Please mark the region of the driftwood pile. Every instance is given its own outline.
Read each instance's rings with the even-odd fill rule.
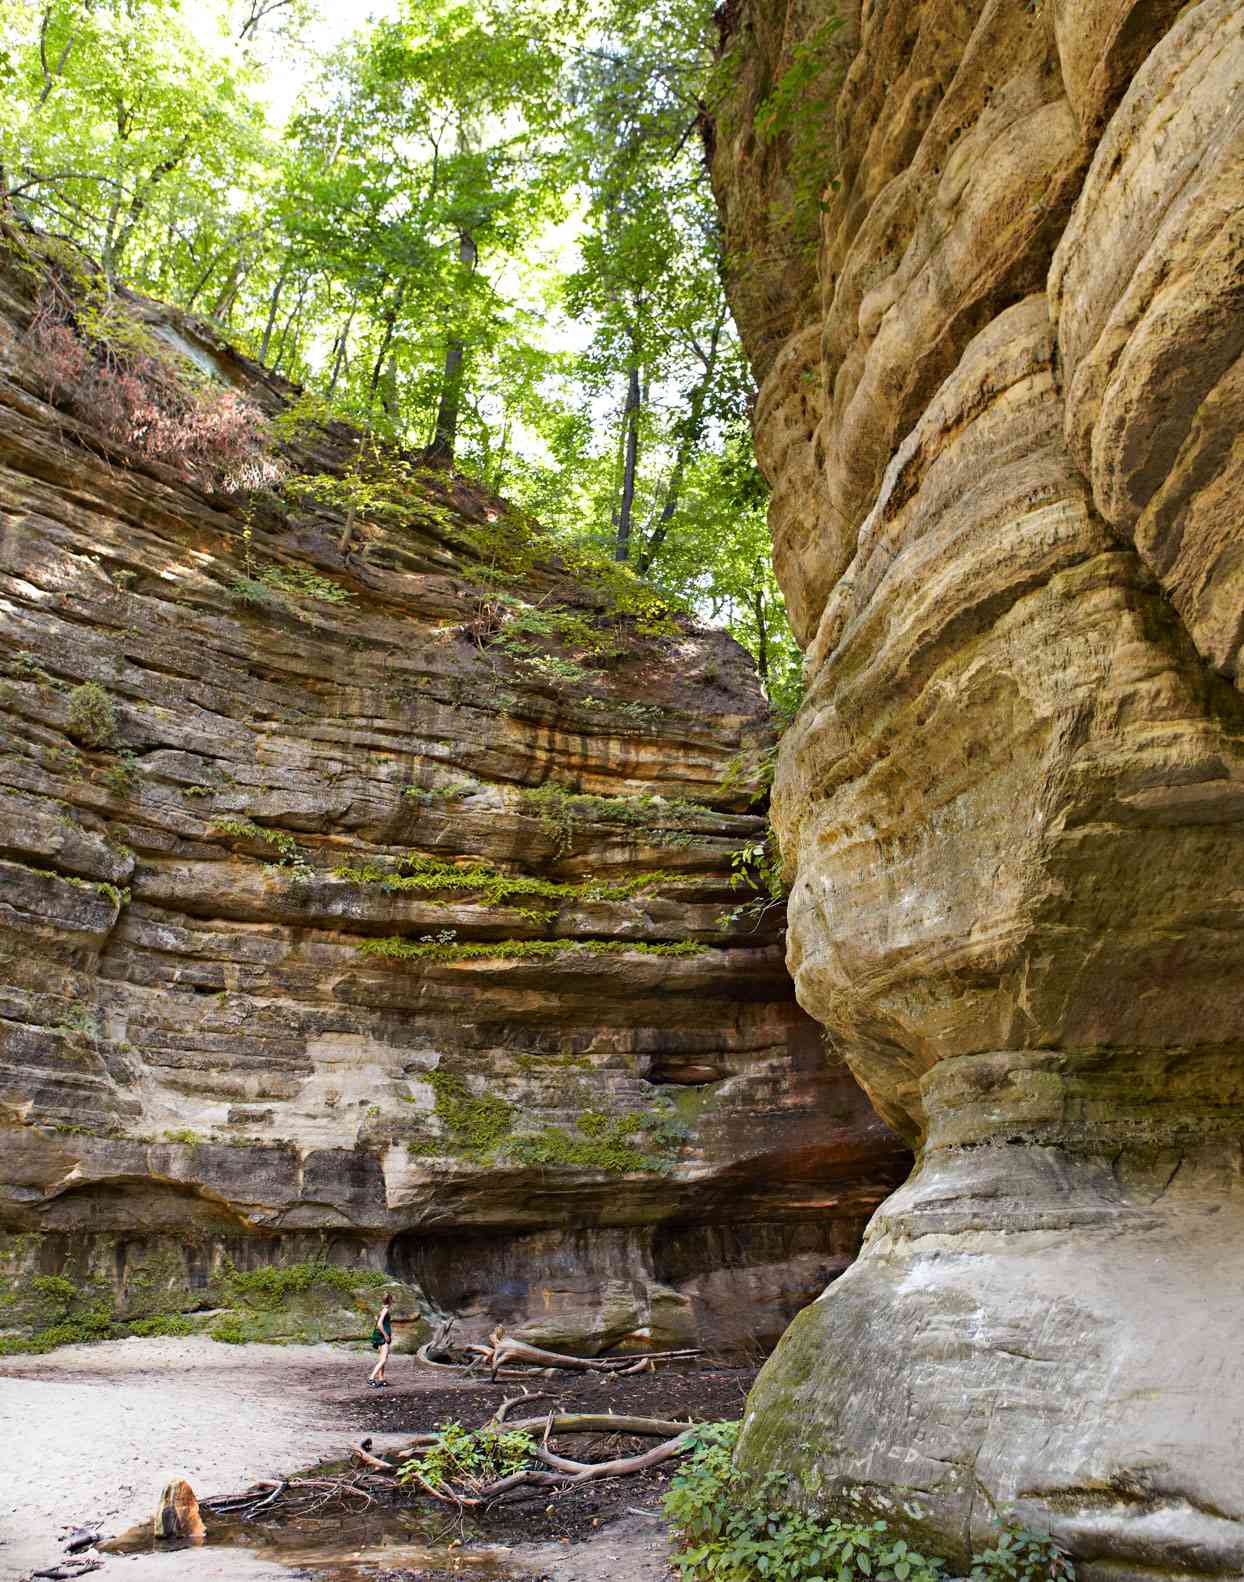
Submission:
[[[487,1505],[516,1491],[534,1488],[560,1490],[587,1482],[635,1474],[684,1453],[698,1423],[607,1413],[549,1413],[511,1419],[508,1413],[543,1397],[527,1394],[507,1398],[477,1432],[523,1432],[540,1437],[531,1452],[544,1466],[524,1468],[494,1481],[460,1487],[432,1483],[419,1468],[423,1456],[440,1444],[440,1432],[416,1434],[406,1446],[384,1458],[372,1454],[369,1441],[351,1447],[354,1457],[365,1466],[396,1481],[398,1477],[437,1500],[460,1509]],[[588,1434],[611,1440],[621,1436],[651,1437],[662,1441],[643,1453],[582,1462],[557,1453],[550,1444],[554,1436]]]
[[[415,1358],[426,1367],[453,1372],[462,1377],[486,1371],[491,1379],[530,1377],[559,1370],[624,1375],[653,1370],[658,1362],[685,1360],[702,1355],[698,1348],[645,1353],[638,1356],[584,1358],[553,1352],[507,1336],[500,1326],[493,1331],[487,1344],[470,1343],[460,1348],[450,1348],[454,1320],[443,1322],[431,1339],[418,1348]]]
[[[243,1493],[200,1499],[202,1510],[246,1521],[265,1514],[307,1516],[334,1506],[364,1510],[377,1502],[388,1503],[405,1488],[415,1489],[460,1512],[532,1490],[560,1491],[588,1482],[636,1474],[684,1453],[699,1423],[658,1418],[554,1410],[512,1419],[511,1412],[550,1398],[549,1392],[527,1392],[506,1398],[476,1434],[526,1432],[533,1441],[528,1453],[539,1463],[491,1480],[465,1475],[453,1484],[431,1475],[424,1459],[442,1443],[440,1430],[414,1435],[406,1446],[382,1456],[374,1453],[370,1438],[350,1447],[356,1471],[336,1477],[297,1477],[259,1482]],[[621,1376],[655,1368],[656,1363],[689,1359],[702,1353],[690,1349],[615,1358],[580,1358],[542,1349],[494,1330],[487,1343],[451,1348],[452,1319],[415,1353],[421,1365],[464,1377],[486,1373],[493,1380],[551,1375],[560,1370]],[[601,1460],[577,1460],[554,1448],[557,1437],[595,1435],[594,1448],[615,1451]],[[631,1436],[658,1440],[649,1450],[618,1455],[619,1441]]]

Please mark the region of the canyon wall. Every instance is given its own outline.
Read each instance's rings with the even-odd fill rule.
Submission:
[[[764,1344],[853,1257],[867,1216],[906,1171],[906,1154],[796,1003],[783,963],[781,907],[740,918],[731,856],[762,833],[753,770],[772,736],[748,657],[727,638],[664,612],[639,587],[568,568],[533,526],[464,482],[383,458],[364,492],[355,436],[341,427],[286,424],[284,484],[248,496],[216,494],[53,408],[30,325],[37,270],[8,258],[0,281],[0,1208],[7,1276],[0,1330],[49,1323],[77,1288],[119,1321],[228,1305],[242,1274],[309,1264],[402,1278],[423,1313],[457,1315],[461,1338],[501,1323],[533,1340],[573,1347]],[[162,343],[279,419],[295,394],[193,322],[135,298],[128,308]]]
[[[730,87],[708,136],[738,317],[759,382],[757,453],[771,481],[775,560],[807,658],[808,697],[782,748],[773,808],[792,885],[788,958],[799,995],[889,1122],[919,1149],[914,1175],[874,1216],[858,1263],[794,1322],[748,1405],[743,1462],[788,1471],[799,1503],[904,1521],[941,1552],[965,1556],[1005,1505],[1067,1543],[1089,1579],[1244,1574],[1244,1376],[1236,1340],[1244,1320],[1244,674],[1244,533],[1238,504],[1244,479],[1244,12],[1236,0],[863,0],[742,0],[718,14]],[[784,125],[765,112],[779,81],[803,83],[801,110]]]

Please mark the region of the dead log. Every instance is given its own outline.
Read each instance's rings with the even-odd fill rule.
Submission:
[[[635,1456],[619,1458],[599,1463],[583,1463],[559,1456],[542,1446],[535,1449],[534,1454],[542,1461],[557,1470],[571,1475],[570,1482],[574,1484],[637,1473],[681,1454],[686,1450],[690,1428],[679,1435],[648,1451]]]
[[[165,1486],[153,1519],[153,1534],[158,1539],[189,1539],[200,1542],[204,1537],[206,1530],[202,1522],[198,1503],[191,1487],[184,1479],[174,1479]]]
[[[551,1392],[529,1392],[525,1390],[519,1396],[505,1397],[484,1427],[490,1427],[499,1426],[505,1423],[509,1411],[517,1406],[551,1398]]]
[[[701,1355],[699,1348],[693,1348],[617,1358],[584,1358],[553,1352],[505,1335],[499,1327],[490,1335],[490,1346],[486,1350],[491,1376],[495,1379],[501,1366],[517,1363],[539,1368],[554,1368],[588,1372],[623,1373],[638,1371],[648,1364],[661,1360],[682,1360]],[[480,1352],[486,1349],[473,1345],[467,1349]]]
[[[396,1470],[393,1464],[375,1456],[363,1448],[361,1444],[355,1444],[350,1447],[354,1457],[373,1469],[392,1476]]]

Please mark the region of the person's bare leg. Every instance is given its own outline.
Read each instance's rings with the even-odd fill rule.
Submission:
[[[389,1344],[383,1344],[379,1349],[378,1360],[376,1365],[369,1377],[372,1382],[383,1384],[385,1366],[389,1350]]]

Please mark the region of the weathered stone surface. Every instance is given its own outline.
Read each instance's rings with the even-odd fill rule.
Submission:
[[[1067,1542],[1089,1579],[1238,1575],[1244,1566],[1244,1509],[1236,1471],[1244,1441],[1244,1375],[1236,1365],[1244,1144],[1244,708],[1236,688],[1241,635],[1239,425],[1242,21],[1238,5],[882,3],[863,8],[825,146],[840,185],[827,194],[815,292],[787,305],[788,340],[758,360],[757,450],[772,478],[775,559],[807,646],[809,694],[781,752],[774,808],[792,881],[788,955],[801,1003],[821,1022],[884,1116],[919,1148],[916,1174],[874,1216],[860,1260],[793,1324],[752,1393],[741,1453],[746,1465],[789,1472],[802,1504],[909,1521],[929,1548],[965,1557],[1006,1503]],[[753,112],[771,37],[810,38],[828,9],[752,0],[736,14],[732,36],[745,61],[727,119],[736,130]],[[716,144],[713,173],[728,218],[765,208],[737,135]]]
[[[29,305],[20,273],[0,280],[0,870],[0,1116],[6,1161],[0,1205],[13,1316],[32,1280],[65,1275],[128,1318],[137,1314],[129,1268],[158,1265],[165,1312],[229,1303],[229,1269],[322,1259],[345,1268],[441,1270],[445,1248],[477,1246],[463,1324],[504,1316],[511,1329],[588,1348],[671,1335],[739,1340],[738,1303],[750,1303],[754,1329],[775,1336],[821,1280],[845,1266],[866,1217],[903,1172],[903,1152],[794,1002],[782,959],[780,919],[721,921],[744,897],[731,885],[731,852],[763,828],[747,792],[721,789],[728,764],[767,745],[766,709],[740,649],[681,620],[648,634],[605,595],[520,544],[504,607],[484,575],[498,550],[485,536],[501,505],[452,480],[417,482],[406,519],[359,520],[345,549],[342,515],[206,496],[162,469],[73,442],[41,399],[22,333]],[[507,607],[596,625],[599,644],[533,640],[529,657],[494,642]],[[174,330],[222,375],[274,410],[287,395],[228,350],[180,321]],[[89,751],[70,735],[74,688],[91,680],[107,691],[115,717],[115,739]],[[315,572],[350,597],[254,602],[257,578],[270,566]],[[349,450],[333,431],[300,443],[303,467],[340,471]],[[445,960],[369,955],[364,945],[442,939]],[[446,1274],[428,1288],[427,1304],[453,1312],[459,1287]],[[731,1251],[720,1238],[755,1216],[759,1239]],[[669,1274],[657,1248],[666,1225],[685,1250]],[[411,887],[411,857],[439,863],[437,882]],[[315,1321],[359,1325],[349,1300]],[[526,879],[563,888],[509,893],[495,884]],[[454,888],[459,868],[483,865],[480,883]]]
[[[1054,260],[1049,288],[1067,389],[1067,435],[1103,516],[1131,542],[1168,592],[1199,649],[1221,673],[1239,681],[1244,628],[1244,551],[1238,531],[1237,501],[1244,483],[1244,316],[1239,312],[1244,249],[1244,14],[1229,0],[1192,6],[1140,70],[1100,141],[1080,200]]]

